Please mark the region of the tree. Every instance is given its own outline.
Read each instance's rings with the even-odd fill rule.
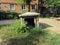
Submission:
[[[60,0],[46,0],[46,4],[45,7],[49,7],[53,9],[53,16],[57,14],[57,9],[60,10],[57,8],[60,8]]]
[[[47,12],[49,12],[49,14],[51,13],[52,14],[53,13],[53,16],[54,16],[55,12],[58,12],[56,11],[57,10],[57,7],[60,7],[60,0],[40,0],[41,4],[40,7],[43,7],[40,9],[40,12],[42,15],[45,15],[44,13],[46,12],[46,10],[45,9],[47,9]],[[44,8],[46,8],[44,9]],[[49,8],[51,8],[49,9]],[[51,10],[50,9],[51,9]],[[49,10],[50,10],[50,11]],[[51,12],[50,12],[51,11]]]
[[[39,0],[39,4],[38,9],[41,15],[42,17],[42,15],[45,16],[46,9],[45,5],[45,1],[47,0]]]
[[[24,4],[25,3],[24,0],[16,0],[17,4],[19,5],[20,4]]]
[[[60,6],[60,0],[44,0],[46,1],[46,5],[44,6],[49,7]]]

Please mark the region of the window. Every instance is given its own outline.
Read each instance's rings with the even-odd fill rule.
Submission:
[[[0,2],[0,11],[2,8],[2,6]]]
[[[32,9],[35,9],[36,8],[35,5],[32,5]]]
[[[15,4],[10,4],[10,10],[15,10],[14,5]]]
[[[22,10],[25,10],[26,9],[26,5],[22,5]]]

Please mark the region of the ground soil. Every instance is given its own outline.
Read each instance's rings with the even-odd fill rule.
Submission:
[[[40,24],[42,24],[43,29],[47,29],[51,31],[53,32],[51,33],[55,32],[60,33],[60,18],[40,18],[39,20]]]

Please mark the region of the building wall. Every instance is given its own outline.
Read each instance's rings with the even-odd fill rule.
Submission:
[[[22,9],[21,5],[19,5],[15,4],[15,12],[19,12],[22,13]]]
[[[22,5],[17,5],[17,4],[16,0],[0,0],[0,2],[2,5],[2,10],[6,11],[9,10],[10,10],[10,4],[14,4],[15,10],[13,11],[17,12],[21,12],[19,13],[26,12],[28,11],[28,6],[26,4],[26,9],[24,10],[22,10]],[[37,5],[38,4],[38,0],[32,0],[31,4],[36,4]],[[30,10],[33,11],[31,6],[30,5]]]
[[[2,10],[5,10],[3,11],[8,10],[10,9],[9,6],[10,8],[9,4],[2,4]]]

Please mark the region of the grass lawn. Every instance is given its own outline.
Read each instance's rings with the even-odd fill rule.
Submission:
[[[0,27],[0,45],[60,45],[60,34],[54,33],[56,34],[51,34],[49,31],[40,29],[38,31],[37,29],[31,30],[31,32],[20,33],[16,33],[14,30],[10,30],[13,28],[10,26],[4,26]]]

